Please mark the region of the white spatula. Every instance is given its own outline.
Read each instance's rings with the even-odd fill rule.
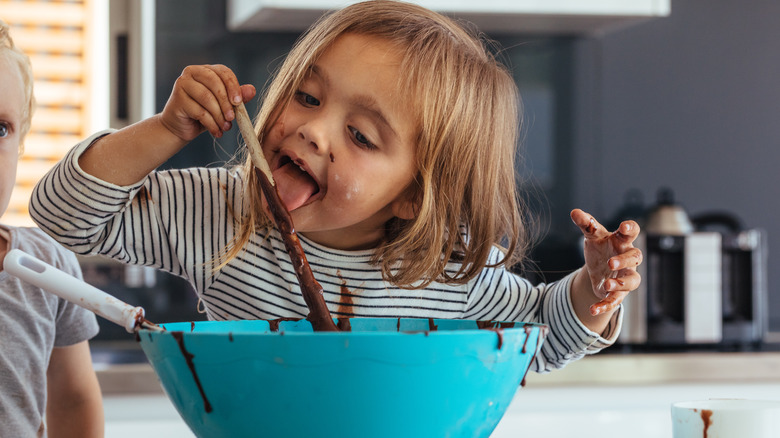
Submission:
[[[141,328],[160,331],[163,329],[145,319],[145,310],[141,307],[134,307],[98,289],[91,285],[48,264],[18,249],[13,249],[6,254],[3,266],[7,273],[32,284],[46,291],[87,309],[100,316],[125,328],[128,332],[133,333]]]

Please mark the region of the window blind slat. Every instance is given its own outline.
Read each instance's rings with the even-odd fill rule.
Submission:
[[[36,80],[35,85],[35,93],[37,102],[39,108],[48,106],[53,107],[81,107],[85,104],[87,91],[82,83],[78,83],[49,80]]]
[[[2,17],[7,23],[17,25],[31,25],[40,26],[44,25],[53,26],[82,26],[86,20],[86,11],[83,2],[57,2],[26,0],[27,1],[14,1],[0,0],[0,5],[2,12]]]
[[[67,153],[69,149],[83,138],[77,135],[66,135],[59,133],[51,134],[32,132],[25,138],[24,151],[22,158],[23,161],[35,159],[45,159],[51,162],[58,160]]]
[[[79,54],[84,52],[84,46],[83,31],[78,28],[73,28],[52,30],[44,28],[39,28],[31,27],[29,28],[21,27],[14,31],[14,39],[18,47],[27,53],[68,53]]]
[[[36,79],[42,78],[46,79],[67,80],[73,81],[74,80],[80,81],[84,75],[85,69],[82,56],[41,54],[34,53],[29,55],[31,62],[34,67],[33,73]]]
[[[34,116],[35,122],[30,129],[36,132],[61,132],[73,134],[82,134],[83,127],[81,111],[77,109],[76,110],[49,108],[38,108]]]

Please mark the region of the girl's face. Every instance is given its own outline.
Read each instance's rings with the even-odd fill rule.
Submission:
[[[18,66],[5,56],[0,53],[0,217],[4,214],[9,202],[15,182],[20,146],[20,132],[22,120],[22,112],[25,102],[22,78]]]
[[[264,151],[272,169],[279,194],[292,216],[296,231],[321,244],[338,249],[362,249],[374,247],[384,235],[385,223],[393,217],[412,219],[413,210],[407,190],[416,174],[415,153],[416,125],[411,105],[402,97],[407,95],[396,86],[400,74],[400,55],[388,41],[376,37],[348,34],[340,37],[327,49],[313,66],[292,101],[282,112],[277,122],[271,126],[264,140]]]

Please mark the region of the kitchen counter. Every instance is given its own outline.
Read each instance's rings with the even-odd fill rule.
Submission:
[[[615,385],[691,384],[696,383],[743,383],[780,382],[780,352],[736,352],[732,353],[716,352],[696,353],[637,354],[599,354],[587,357],[568,365],[563,369],[544,374],[529,373],[526,386]]]
[[[597,438],[671,438],[670,404],[679,401],[720,398],[780,399],[780,352],[742,353],[609,354],[589,356],[564,368],[547,374],[529,373],[525,387],[519,388],[505,414],[491,438],[511,438],[522,436]],[[147,363],[136,363],[108,365],[97,363],[96,368],[103,391],[107,438],[135,438],[141,429],[146,438],[190,438],[194,437],[164,393],[154,372]]]
[[[490,438],[509,438],[543,436],[547,438],[567,438],[574,436],[581,438],[672,438],[671,404],[678,401],[725,398],[777,399],[780,392],[780,383],[759,383],[737,384],[712,383],[708,384],[682,384],[592,386],[580,385],[572,387],[527,386],[518,390],[505,414]],[[106,438],[137,438],[140,430],[144,438],[195,438],[165,395],[140,395],[108,396],[104,399],[106,418]]]
[[[621,386],[712,383],[727,384],[780,382],[780,352],[741,352],[737,353],[679,353],[657,354],[605,354],[589,356],[570,364],[565,368],[545,374],[529,373],[526,380],[526,386],[536,388],[586,385],[609,386]],[[113,364],[95,363],[97,373],[104,395],[140,394],[163,394],[162,388],[149,363]]]

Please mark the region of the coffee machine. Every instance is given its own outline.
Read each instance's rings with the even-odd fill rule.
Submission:
[[[640,287],[624,299],[624,323],[618,343],[645,347],[707,346],[728,348],[754,346],[761,342],[767,329],[767,246],[766,232],[759,229],[744,229],[733,215],[718,213],[705,214],[688,220],[679,207],[659,199],[659,205],[649,216],[643,231],[634,244],[643,251],[644,261],[637,270],[643,278]]]

